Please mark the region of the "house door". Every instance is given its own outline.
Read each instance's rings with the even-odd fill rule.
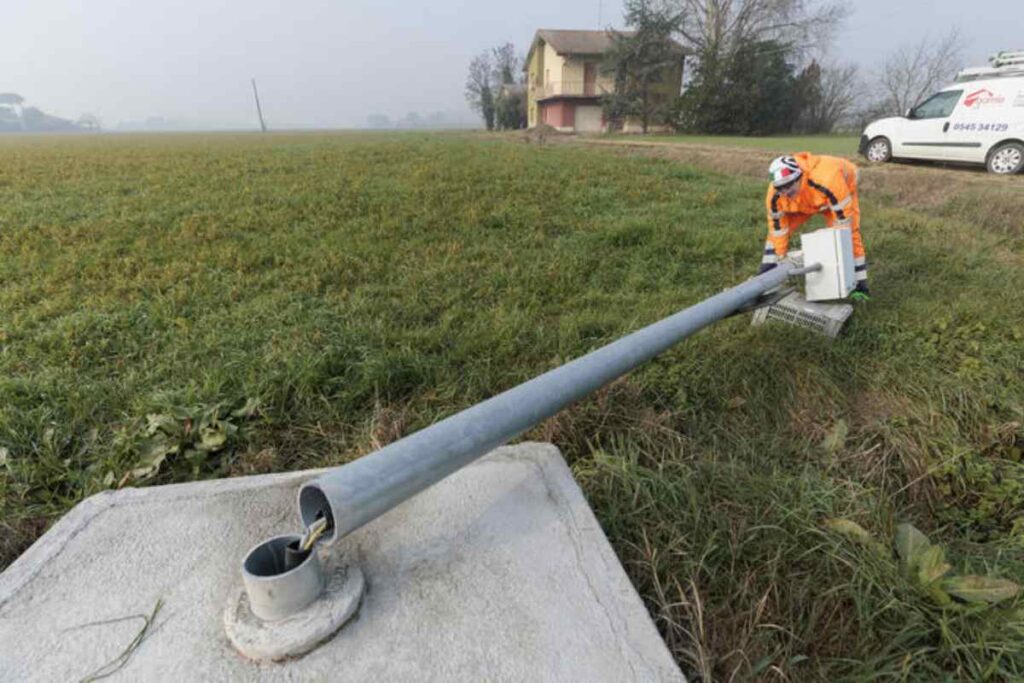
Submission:
[[[577,132],[594,133],[601,132],[603,128],[602,113],[602,108],[599,106],[581,106],[576,107],[575,116],[575,129]]]
[[[584,63],[584,87],[583,94],[586,96],[594,96],[596,93],[596,64],[591,62]]]

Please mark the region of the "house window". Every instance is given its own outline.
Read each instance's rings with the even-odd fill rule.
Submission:
[[[594,96],[596,93],[597,69],[597,64],[593,62],[584,62],[584,71],[583,94],[586,96]]]

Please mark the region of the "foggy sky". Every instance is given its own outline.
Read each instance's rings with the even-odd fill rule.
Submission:
[[[520,0],[514,4],[439,0],[425,3],[355,0],[0,0],[0,92],[15,91],[46,112],[73,119],[86,112],[98,115],[109,129],[121,121],[158,116],[226,125],[256,126],[249,77],[257,77],[266,118],[271,126],[351,127],[364,125],[367,114],[382,113],[396,119],[410,112],[444,111],[471,118],[462,95],[467,63],[480,50],[511,40],[524,53],[536,28],[593,28],[621,25],[621,5],[614,0]],[[1001,49],[1024,49],[1024,4],[1019,0],[851,0],[854,12],[837,36],[833,52],[837,58],[870,66],[900,43],[916,40],[927,32],[937,36],[957,24],[963,33],[966,65],[983,65],[988,55]]]

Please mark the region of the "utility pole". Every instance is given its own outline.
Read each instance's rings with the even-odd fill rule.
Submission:
[[[263,117],[259,98],[255,80],[254,78],[251,79],[253,91],[260,124],[262,132],[266,133],[267,129]]]

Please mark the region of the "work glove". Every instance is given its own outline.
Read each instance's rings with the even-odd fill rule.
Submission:
[[[762,274],[777,267],[777,263],[761,263],[759,268],[758,275]]]
[[[857,283],[853,292],[850,296],[850,300],[857,302],[866,302],[870,301],[870,295],[868,286],[866,281],[862,280]]]

